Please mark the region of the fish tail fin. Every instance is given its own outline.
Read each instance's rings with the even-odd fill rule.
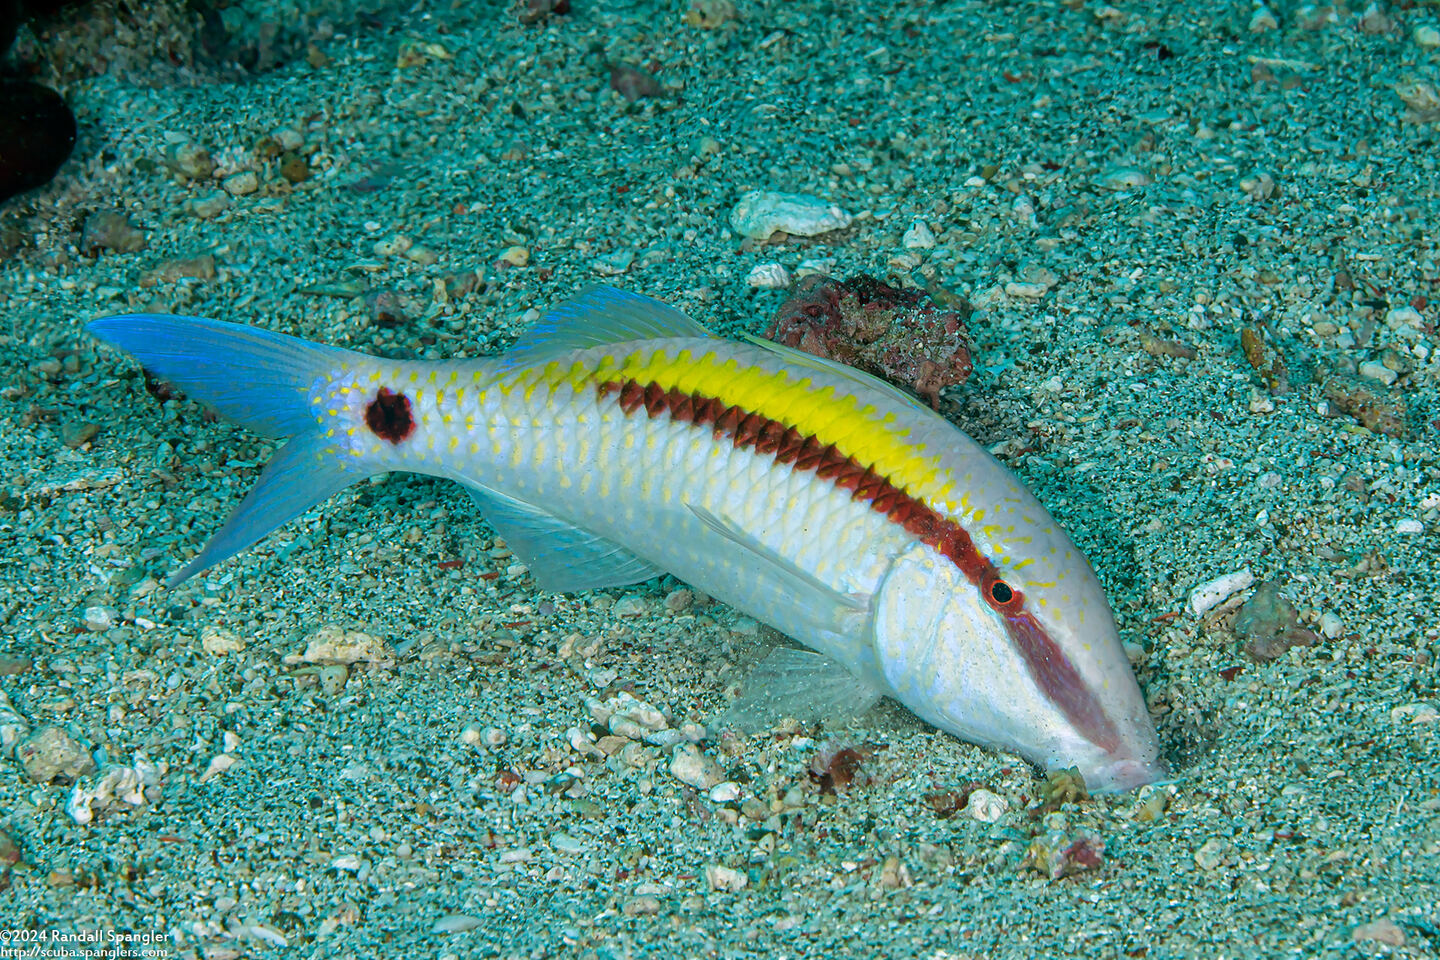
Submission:
[[[147,371],[175,384],[188,395],[250,430],[270,438],[291,438],[270,460],[258,482],[200,553],[168,581],[172,586],[236,554],[340,490],[376,472],[345,461],[337,456],[316,422],[311,399],[314,389],[333,378],[345,364],[366,361],[364,355],[238,324],[172,315],[142,314],[107,317],[91,322],[86,329],[100,340],[133,355]]]
[[[89,323],[86,330],[102,341],[132,355],[146,371],[175,384],[191,398],[207,404],[223,416],[256,433],[273,438],[297,436],[316,426],[309,395],[316,384],[330,376],[344,362],[364,359],[362,355],[241,324],[197,318],[155,314],[109,316]]]

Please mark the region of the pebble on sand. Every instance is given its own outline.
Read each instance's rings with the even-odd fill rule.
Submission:
[[[986,789],[976,789],[971,792],[966,803],[965,812],[974,819],[980,822],[992,824],[998,822],[1008,810],[1009,804],[1006,798]]]
[[[661,903],[655,896],[644,895],[632,898],[626,902],[622,908],[623,913],[627,916],[649,916],[658,914],[661,908]]]
[[[245,641],[232,631],[215,625],[207,624],[201,629],[201,645],[204,652],[212,656],[223,656],[245,650]]]
[[[723,773],[717,764],[703,753],[693,744],[686,743],[677,746],[673,754],[669,768],[672,775],[683,783],[698,789],[707,791],[719,784],[723,779]]]
[[[104,632],[114,627],[118,623],[119,612],[112,607],[101,605],[85,607],[82,617],[82,624],[87,631],[94,632]]]
[[[623,249],[596,257],[590,261],[590,267],[592,271],[601,276],[618,276],[628,271],[636,259],[634,251],[627,249]]]
[[[215,170],[216,164],[210,153],[204,147],[192,142],[188,141],[174,144],[165,149],[162,162],[173,172],[187,179],[205,179],[210,177]]]
[[[1253,571],[1247,567],[1237,571],[1227,573],[1204,582],[1192,589],[1187,600],[1187,609],[1193,616],[1201,616],[1234,594],[1253,585],[1254,581]]]
[[[1387,367],[1380,361],[1370,360],[1359,364],[1358,371],[1362,377],[1378,381],[1388,387],[1393,385],[1398,377],[1397,373]]]
[[[1103,863],[1106,845],[1102,837],[1094,830],[1082,827],[1067,829],[1051,829],[1032,840],[1027,852],[1029,863],[1036,871],[1052,880],[1080,873],[1099,869]]]
[[[682,613],[690,608],[695,603],[695,594],[691,589],[682,587],[670,592],[664,599],[663,604],[666,610],[674,614]]]
[[[62,424],[60,432],[61,440],[64,445],[72,449],[81,449],[99,434],[99,425],[93,423],[81,421]]]
[[[682,22],[689,26],[707,30],[715,30],[738,18],[738,12],[733,0],[690,0],[689,8],[682,17]]]
[[[936,238],[927,224],[923,221],[916,220],[902,237],[902,244],[907,249],[932,249],[936,244]]]
[[[705,867],[704,871],[707,884],[712,891],[723,892],[735,892],[743,889],[748,886],[749,880],[744,873],[722,865],[710,864]]]
[[[565,833],[554,833],[549,840],[550,845],[557,853],[573,856],[583,853],[586,848],[582,840]]]
[[[433,934],[448,934],[461,933],[476,929],[482,925],[484,921],[477,917],[466,915],[448,915],[437,919],[430,929]]]
[[[853,222],[853,217],[837,205],[811,195],[782,193],[771,191],[751,191],[742,196],[730,216],[730,223],[733,229],[742,236],[762,241],[779,232],[794,236],[811,237],[847,227]]]
[[[30,726],[26,720],[13,705],[4,691],[0,688],[0,755],[11,756],[16,746],[30,735]]]
[[[1412,123],[1430,123],[1440,120],[1440,89],[1428,82],[1420,80],[1409,80],[1396,84],[1394,88],[1396,94],[1405,104],[1407,109],[1404,115],[1405,120]]]
[[[145,234],[135,226],[125,214],[117,210],[100,210],[88,217],[83,228],[80,245],[82,253],[88,256],[96,256],[104,250],[120,253],[132,253],[144,250],[147,244]]]
[[[230,754],[221,753],[212,758],[209,762],[206,769],[199,778],[199,783],[205,783],[223,774],[240,761]]]
[[[172,283],[185,279],[214,280],[218,275],[216,260],[212,254],[203,254],[195,257],[167,260],[142,274],[137,282],[141,288],[148,288],[164,283]]]
[[[612,63],[608,65],[611,88],[629,102],[634,103],[642,99],[663,97],[665,93],[664,89],[656,78],[645,70],[628,63]]]
[[[139,807],[159,796],[159,788],[169,769],[169,764],[163,761],[155,763],[137,756],[132,766],[106,766],[97,781],[92,784],[76,784],[66,803],[66,813],[78,824],[89,824],[106,811],[124,806]]]
[[[302,663],[319,664],[350,664],[363,661],[389,663],[393,658],[381,640],[364,632],[348,630],[334,624],[325,624],[307,638],[307,646],[303,653],[287,655],[284,659],[285,665],[292,666]]]
[[[1195,851],[1193,858],[1196,864],[1202,869],[1208,871],[1214,871],[1225,863],[1227,856],[1227,845],[1225,841],[1217,837],[1210,837]]]
[[[791,276],[784,266],[778,263],[770,262],[755,265],[750,271],[746,279],[747,286],[764,289],[781,289],[791,286]]]
[[[321,691],[327,696],[336,696],[344,690],[349,678],[349,668],[343,664],[327,664],[319,667],[318,680]]]
[[[1384,917],[1356,927],[1352,932],[1351,938],[1355,942],[1373,941],[1395,948],[1405,947],[1407,938],[1402,928],[1388,918]]]
[[[230,205],[230,197],[224,191],[213,191],[202,196],[187,200],[182,207],[185,211],[200,219],[212,219],[225,211]]]
[[[713,786],[708,793],[712,802],[719,803],[726,803],[739,799],[741,793],[739,785],[733,781],[724,781]]]
[[[1406,722],[1414,724],[1433,723],[1440,719],[1440,710],[1428,703],[1422,702],[1413,702],[1392,708],[1390,715],[1392,722],[1397,723]]]
[[[595,721],[607,726],[611,733],[631,739],[645,739],[649,734],[666,729],[670,724],[662,711],[624,690],[615,696],[602,701],[592,699],[587,704]]]
[[[259,179],[255,172],[247,170],[238,172],[228,177],[222,182],[222,186],[225,191],[233,196],[242,196],[256,192],[259,188]]]
[[[92,772],[96,769],[94,760],[87,749],[64,729],[54,725],[46,725],[37,729],[16,746],[16,757],[31,780],[38,783],[49,783],[58,779],[69,781]]]
[[[652,603],[648,598],[638,595],[627,595],[617,600],[611,609],[611,614],[617,618],[635,618],[648,615],[652,609]]]
[[[1152,180],[1147,174],[1137,168],[1129,167],[1112,167],[1103,171],[1095,183],[1106,189],[1118,191],[1134,189],[1148,185]]]
[[[1278,21],[1272,12],[1263,4],[1257,4],[1254,9],[1247,29],[1252,33],[1260,33],[1272,30],[1278,29],[1279,25]]]

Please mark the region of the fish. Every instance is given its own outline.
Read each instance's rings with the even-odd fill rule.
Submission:
[[[743,716],[771,704],[795,711],[860,712],[887,695],[939,730],[990,749],[1014,752],[1044,769],[1075,768],[1095,792],[1125,792],[1165,776],[1156,730],[1096,575],[1081,551],[1015,475],[966,434],[911,395],[853,368],[760,339],[725,340],[659,299],[598,286],[552,308],[500,356],[436,361],[386,359],[227,321],[159,314],[112,315],[87,324],[90,333],[249,431],[284,441],[227,521],[169,581],[172,586],[219,564],[348,486],[385,472],[406,471],[450,479],[466,487],[483,516],[545,591],[574,592],[638,583],[668,573],[804,645],[780,647],[762,662],[728,716]]]

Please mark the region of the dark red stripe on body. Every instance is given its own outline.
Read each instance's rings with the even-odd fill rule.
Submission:
[[[791,426],[713,398],[628,380],[599,384],[600,397],[614,397],[628,415],[643,406],[651,419],[667,413],[673,420],[711,426],[716,439],[728,438],[739,450],[752,447],[758,453],[773,455],[778,463],[792,465],[794,470],[811,471],[875,509],[950,560],[1001,615],[1010,637],[1040,690],[1088,740],[1107,751],[1119,748],[1118,732],[1068,658],[1025,606],[1022,592],[1008,585],[1009,598],[1001,604],[989,586],[1001,578],[995,565],[978,550],[968,532],[958,523],[905,492],[869,467]]]
[[[1023,610],[1016,614],[1007,614],[1004,619],[1011,639],[1025,661],[1032,677],[1048,699],[1059,707],[1069,721],[1091,742],[1110,753],[1120,749],[1119,733],[1070,661],[1041,624],[1027,611]]]

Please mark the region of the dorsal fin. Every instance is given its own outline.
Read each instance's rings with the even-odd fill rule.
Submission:
[[[815,370],[838,376],[857,384],[882,392],[901,405],[928,411],[928,407],[914,396],[888,382],[841,362],[820,357],[801,350],[748,334],[742,334],[743,339],[776,354],[792,365]]]
[[[609,286],[595,286],[554,307],[523,333],[501,360],[502,371],[534,366],[571,352],[606,344],[636,340],[681,337],[710,337],[709,331],[681,311],[653,298],[628,292]]]

